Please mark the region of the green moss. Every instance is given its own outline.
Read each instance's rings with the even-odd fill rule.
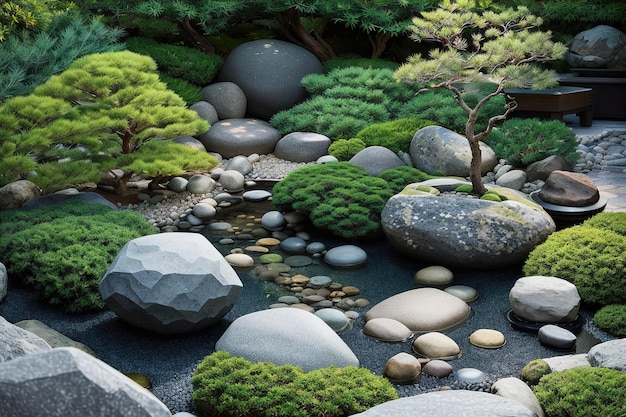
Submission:
[[[198,366],[192,378],[194,404],[201,416],[264,416],[273,417],[346,416],[361,412],[381,403],[399,398],[390,382],[383,377],[374,375],[368,369],[352,367],[339,368],[335,367],[324,368],[304,373],[301,368],[290,365],[278,366],[268,362],[252,363],[242,358],[230,356],[227,352],[218,351],[205,358]]]
[[[355,138],[349,139],[339,139],[335,141],[329,146],[328,153],[336,158],[340,161],[348,161],[355,155],[362,150],[365,149],[366,145],[361,139]]]
[[[367,146],[382,146],[387,148],[396,153],[400,151],[408,152],[411,141],[416,132],[422,128],[427,126],[436,125],[431,121],[422,119],[415,117],[409,118],[402,118],[380,123],[372,124],[359,132],[356,137],[364,141]]]
[[[401,191],[409,184],[422,182],[436,177],[415,168],[407,166],[401,166],[396,168],[385,170],[377,176],[388,182],[394,195],[395,194]],[[430,187],[426,187],[423,191],[430,192]]]
[[[594,314],[594,321],[597,326],[603,330],[617,337],[626,337],[626,305],[622,304],[611,304],[603,307]]]
[[[537,384],[542,377],[547,374],[551,373],[551,369],[549,365],[545,360],[541,359],[537,359],[528,363],[522,370],[520,375],[521,379],[527,383],[532,386]]]
[[[457,192],[464,193],[471,193],[473,190],[473,186],[470,184],[462,184],[455,188],[456,193]]]
[[[547,417],[587,417],[591,416],[614,417],[620,417],[626,415],[626,374],[613,369],[590,367],[583,367],[552,373],[543,377],[533,389],[537,398]]]

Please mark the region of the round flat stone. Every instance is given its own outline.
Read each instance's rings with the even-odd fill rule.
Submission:
[[[363,264],[367,261],[367,253],[360,247],[353,245],[343,245],[331,249],[327,251],[324,257],[325,262],[332,266],[341,267],[351,267]]]
[[[229,264],[234,267],[241,267],[243,268],[252,266],[254,263],[254,259],[250,256],[246,254],[238,253],[232,253],[234,254],[229,254],[224,257]]]
[[[280,263],[276,262],[277,263],[273,263],[267,264],[268,269],[273,270],[279,272],[288,272],[292,269],[291,268],[290,266],[284,263]]]
[[[280,244],[281,242],[280,240],[275,238],[269,237],[263,237],[265,238],[261,238],[256,241],[256,245],[265,246],[275,246]]]
[[[258,253],[262,253],[264,254],[270,251],[269,250],[267,247],[263,246],[251,245],[253,246],[248,246],[244,248],[245,251],[249,252]]]
[[[412,344],[412,350],[417,354],[426,358],[448,360],[457,358],[461,356],[461,350],[456,342],[445,334],[438,332],[429,332],[417,337]]]
[[[259,259],[261,263],[266,264],[276,263],[280,263],[283,261],[283,257],[279,254],[273,253],[268,253],[260,256]]]
[[[303,255],[295,255],[285,258],[284,263],[292,267],[300,267],[309,265],[312,263],[312,259],[310,257]]]
[[[285,295],[287,296],[280,296],[282,297],[278,298],[278,302],[281,303],[289,305],[300,303],[300,299],[298,297],[289,295]]]
[[[234,240],[231,238],[224,238],[219,240],[219,243],[223,245],[229,245],[234,243]]]
[[[505,336],[500,332],[496,330],[492,329],[479,329],[472,333],[469,338],[470,343],[475,346],[483,348],[494,349],[502,347],[505,343]]]
[[[320,288],[325,287],[331,284],[333,279],[329,278],[331,277],[318,275],[319,276],[314,276],[310,278],[309,284],[310,286]]]
[[[306,285],[310,280],[310,278],[304,275],[299,274],[292,276],[292,282],[295,284],[302,285]],[[314,289],[306,289],[312,293],[310,294],[305,294],[307,295],[311,295],[315,293]]]
[[[264,201],[268,199],[272,196],[271,192],[270,192],[266,190],[251,190],[244,192],[242,195],[243,199],[247,201],[256,202]]]
[[[320,242],[312,242],[306,245],[306,252],[310,254],[322,253],[326,250],[326,246],[324,243]]]
[[[367,321],[363,328],[363,333],[376,339],[388,342],[401,342],[407,340],[413,336],[413,332],[403,324],[396,320],[384,318],[378,318]]]
[[[261,218],[261,222],[262,226],[268,230],[273,231],[279,230],[283,228],[286,222],[282,213],[274,210],[275,211],[270,211],[264,214]]]
[[[351,323],[349,319],[345,316],[344,312],[333,308],[322,308],[314,313],[319,317],[335,331],[335,332],[340,333],[344,331],[349,327]]]
[[[463,368],[456,371],[455,374],[456,379],[460,382],[469,383],[479,383],[485,380],[485,374],[481,371],[475,368]]]
[[[208,224],[208,229],[214,231],[225,231],[233,227],[230,223],[221,221],[216,221],[218,222],[213,222]]]
[[[452,295],[457,297],[466,302],[469,303],[476,301],[479,297],[477,290],[471,287],[463,285],[455,285],[447,287],[444,291]]]
[[[576,335],[568,330],[556,325],[549,324],[541,327],[538,332],[538,337],[541,343],[546,346],[561,350],[571,350],[575,347],[577,338]]]
[[[280,243],[280,246],[284,251],[298,254],[305,253],[306,245],[306,241],[300,238],[296,237],[288,237]]]
[[[443,285],[448,284],[453,281],[453,273],[448,268],[441,266],[432,266],[421,269],[415,273],[414,277],[414,281],[419,284],[430,285]]]

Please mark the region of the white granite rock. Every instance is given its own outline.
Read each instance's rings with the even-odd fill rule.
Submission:
[[[574,321],[578,315],[581,299],[575,285],[561,278],[545,276],[530,276],[517,279],[509,294],[509,300],[512,311],[520,319],[532,322],[545,323],[566,323]]]

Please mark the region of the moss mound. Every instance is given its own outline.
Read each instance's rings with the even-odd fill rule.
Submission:
[[[594,321],[597,326],[603,330],[617,337],[626,337],[626,305],[622,304],[611,304],[603,307],[594,314]]]
[[[549,365],[545,360],[541,359],[537,359],[530,362],[522,369],[520,377],[524,381],[528,384],[532,386],[537,384],[544,375],[551,373],[551,369]]]

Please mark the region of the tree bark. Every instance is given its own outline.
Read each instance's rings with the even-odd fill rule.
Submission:
[[[281,27],[281,31],[286,38],[292,42],[300,45],[311,51],[322,63],[336,57],[335,53],[329,45],[321,39],[321,33],[316,33],[312,34],[302,25],[300,13],[293,7],[283,12],[276,14],[276,19]]]
[[[373,35],[369,33],[367,35],[370,44],[372,48],[371,58],[373,59],[380,58],[385,50],[388,42],[392,35],[385,33],[377,33]]]
[[[216,50],[214,46],[203,36],[194,28],[190,21],[188,17],[187,17],[180,23],[183,28],[191,37],[195,47],[196,48],[209,55],[215,54]]]

